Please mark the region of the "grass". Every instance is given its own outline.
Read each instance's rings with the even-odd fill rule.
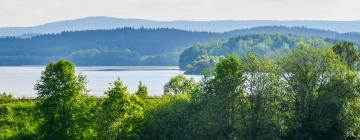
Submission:
[[[39,124],[39,119],[36,119],[37,113],[36,109],[35,108],[35,101],[30,99],[16,99],[12,100],[9,100],[5,102],[0,102],[0,139],[29,139],[35,135],[40,123]]]

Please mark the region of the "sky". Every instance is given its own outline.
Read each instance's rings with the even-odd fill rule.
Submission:
[[[360,0],[0,0],[0,27],[31,26],[57,21],[87,17],[92,16],[103,16],[123,18],[132,18],[158,20],[340,20],[344,21],[353,20],[360,20]]]

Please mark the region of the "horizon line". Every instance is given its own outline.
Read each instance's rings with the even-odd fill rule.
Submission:
[[[305,22],[313,21],[320,22],[360,22],[360,19],[352,20],[344,20],[324,19],[218,19],[202,20],[182,19],[171,19],[167,20],[161,19],[157,19],[137,18],[127,18],[111,16],[83,16],[85,17],[74,18],[60,19],[58,20],[48,21],[41,23],[31,25],[21,26],[0,26],[0,28],[19,28],[36,27],[43,26],[49,24],[63,22],[73,21],[86,19],[93,18],[107,18],[111,19],[128,20],[142,20],[146,21],[163,22],[237,22],[256,21],[265,21],[284,22],[302,21]]]

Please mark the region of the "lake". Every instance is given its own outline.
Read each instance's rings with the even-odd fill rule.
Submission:
[[[179,67],[159,66],[94,66],[92,67],[77,67],[76,70],[77,74],[82,73],[80,74],[86,75],[88,83],[87,82],[87,87],[90,91],[89,94],[99,96],[103,96],[105,91],[110,85],[114,81],[120,78],[127,87],[130,92],[135,92],[140,80],[148,87],[149,95],[154,96],[160,96],[163,92],[163,87],[165,83],[169,81],[171,77],[182,74],[184,73],[177,68]],[[40,79],[41,71],[44,71],[45,66],[2,66],[0,69],[0,92],[7,92],[11,93],[14,97],[36,97],[36,92],[34,88],[35,83]],[[198,81],[202,78],[200,77],[202,76],[188,75],[185,77],[193,78]]]

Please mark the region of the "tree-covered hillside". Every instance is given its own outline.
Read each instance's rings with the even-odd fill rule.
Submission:
[[[306,36],[304,40],[316,41],[323,40],[312,36],[331,38],[343,40],[350,40],[360,45],[360,34],[356,33],[349,33],[343,34],[335,32],[322,30],[296,27],[291,28],[279,26],[269,26],[267,27],[258,27],[249,29],[237,30],[230,32],[221,33],[197,32],[173,29],[166,28],[156,29],[147,29],[143,28],[137,29],[129,28],[125,28],[110,30],[95,30],[85,31],[65,32],[57,34],[37,35],[31,35],[19,37],[14,37],[0,38],[0,65],[43,65],[52,60],[57,60],[61,58],[70,59],[78,65],[174,65],[178,65],[180,55],[185,49],[194,44],[203,43],[213,40],[218,40],[225,39],[236,36],[253,35],[258,35],[259,39],[250,39],[254,43],[249,42],[243,43],[242,46],[247,45],[252,46],[257,45],[260,47],[255,51],[262,52],[261,55],[265,55],[270,52],[265,48],[261,48],[262,43],[266,45],[274,41],[274,46],[270,49],[278,48],[284,42],[291,46],[293,46],[304,39],[297,39],[291,40],[296,36],[288,37],[284,37],[290,34],[293,35]],[[269,40],[262,38],[262,34],[275,34],[273,33],[282,34]],[[223,54],[222,50],[215,53]],[[239,53],[244,50],[235,50]],[[183,69],[185,64],[180,64]],[[260,41],[268,41],[263,43]]]
[[[302,36],[293,35],[273,34],[260,34],[256,35],[244,35],[231,38],[224,40],[218,40],[203,44],[196,44],[191,47],[186,49],[180,56],[179,65],[181,69],[186,69],[191,73],[195,73],[197,74],[202,73],[203,69],[209,67],[215,63],[217,59],[208,56],[225,56],[231,54],[235,54],[239,56],[244,56],[249,53],[255,53],[259,56],[268,56],[272,55],[276,53],[281,54],[286,54],[290,50],[296,47],[301,44],[305,44],[310,45],[316,47],[333,45],[338,40],[318,37]]]
[[[264,27],[259,27],[248,29],[234,30],[230,32],[227,33],[233,35],[231,36],[238,35],[261,34],[270,34],[274,33],[289,34],[303,36],[315,36],[327,38],[331,38],[344,40],[348,40],[360,44],[360,34],[355,32],[343,33],[335,32],[335,31],[316,29],[312,28],[300,27],[291,27],[291,28],[283,26],[262,26]]]
[[[178,61],[178,56],[181,52],[183,48],[194,43],[205,42],[214,39],[219,38],[222,34],[203,32],[195,32],[172,29],[143,29],[121,28],[123,29],[107,30],[79,31],[77,32],[65,32],[58,34],[52,34],[36,36],[31,38],[18,38],[12,37],[0,39],[0,65],[37,65],[46,64],[51,60],[62,58],[67,58],[72,60],[79,65],[176,65]]]

